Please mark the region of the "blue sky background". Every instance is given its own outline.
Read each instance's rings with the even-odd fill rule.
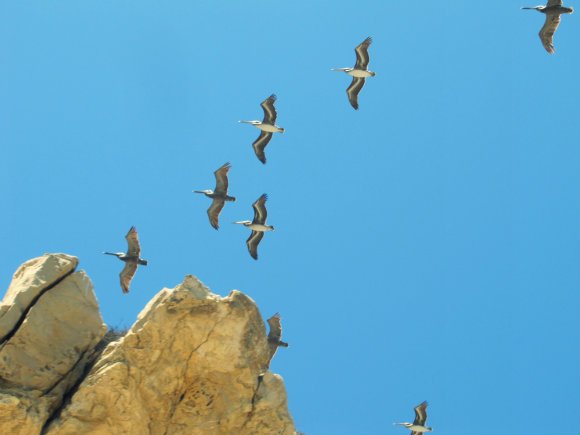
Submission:
[[[217,294],[240,288],[257,302],[264,317],[281,311],[285,338],[292,346],[277,353],[271,369],[284,377],[296,427],[309,435],[407,434],[391,423],[413,419],[413,406],[426,399],[430,402],[428,423],[441,435],[511,435],[578,434],[580,430],[580,121],[580,24],[577,14],[564,17],[555,38],[556,55],[546,54],[537,35],[545,17],[534,11],[519,11],[524,1],[361,1],[294,1],[0,1],[0,245],[0,286],[7,289],[13,272],[23,261],[50,251],[76,255],[94,283],[105,321],[113,326],[130,326],[147,301],[163,287],[175,287],[187,273],[196,275]],[[259,131],[236,120],[262,118],[260,102],[272,93],[278,94],[278,124],[287,130],[267,147],[268,165],[261,165],[250,146]],[[358,113],[349,106],[345,91],[351,78],[328,69],[354,65],[354,46],[372,35],[370,68],[378,73],[361,91]],[[129,295],[122,295],[117,278],[123,264],[101,252],[125,250],[124,236],[131,225],[137,226],[148,267],[138,269]],[[205,213],[210,201],[190,191],[214,187],[213,170],[230,160],[230,191],[239,201],[224,208],[219,232],[210,227]],[[245,249],[248,230],[229,222],[252,218],[251,202],[267,191],[270,223],[277,229],[263,238],[257,263]]]

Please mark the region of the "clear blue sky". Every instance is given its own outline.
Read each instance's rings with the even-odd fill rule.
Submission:
[[[187,273],[196,275],[215,292],[224,295],[237,288],[256,300],[264,317],[280,311],[289,348],[279,351],[271,368],[285,378],[296,427],[309,435],[404,435],[409,432],[391,423],[413,419],[413,405],[430,400],[428,423],[441,435],[513,435],[578,434],[580,430],[580,126],[580,16],[565,16],[555,37],[556,55],[546,54],[537,35],[545,17],[534,11],[521,11],[522,1],[365,1],[349,2],[327,1],[0,1],[0,285],[6,289],[18,264],[49,251],[77,255],[93,282],[107,324],[129,327],[147,301],[163,287],[175,287]],[[251,146],[259,131],[236,120],[262,118],[259,103],[271,93],[278,94],[278,122],[287,132],[274,137],[267,149],[268,165],[258,163]],[[350,77],[328,69],[354,65],[354,46],[372,35],[370,68],[378,73],[361,91],[358,113],[349,106],[345,92]],[[137,226],[148,267],[139,269],[128,295],[122,295],[117,278],[122,264],[101,251],[126,249],[124,236],[131,225]],[[205,213],[210,201],[190,191],[214,187],[213,170],[230,160],[230,193],[239,199],[223,209],[219,232],[210,227]],[[252,218],[251,202],[268,192],[269,222],[277,229],[263,238],[257,263],[245,249],[248,230],[229,222]]]

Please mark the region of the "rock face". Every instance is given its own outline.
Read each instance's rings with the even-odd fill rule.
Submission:
[[[0,388],[0,433],[61,435],[68,434],[160,434],[217,435],[296,434],[288,411],[285,388],[279,376],[266,372],[261,382],[257,379],[268,367],[268,348],[264,324],[254,301],[236,290],[224,299],[212,293],[194,277],[188,276],[176,289],[163,289],[150,301],[126,335],[111,343],[100,354],[95,348],[105,332],[90,282],[83,272],[73,272],[77,264],[76,258],[58,254],[45,256],[24,264],[17,272],[0,309]]]
[[[28,261],[18,269],[0,307],[0,423],[1,433],[20,434],[39,434],[48,417],[61,405],[65,393],[79,380],[98,343],[106,332],[92,288],[92,284],[84,272],[74,272],[78,262],[76,258],[62,254],[48,255]]]

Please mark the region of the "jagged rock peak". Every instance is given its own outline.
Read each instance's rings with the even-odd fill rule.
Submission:
[[[81,378],[88,363],[94,355],[94,350],[106,331],[93,290],[92,283],[83,271],[74,272],[79,260],[64,254],[48,254],[24,263],[16,272],[0,307],[0,423],[1,433],[20,434],[38,434],[51,414],[59,408],[67,391]]]
[[[287,407],[286,394],[282,378],[267,371],[260,383],[257,378],[268,366],[268,349],[264,323],[254,302],[240,291],[232,291],[226,298],[215,295],[196,278],[188,275],[175,289],[163,289],[147,304],[130,330],[116,341],[109,343],[101,353],[95,351],[104,331],[90,282],[83,272],[73,272],[78,262],[74,257],[57,254],[41,257],[23,265],[14,276],[29,276],[20,282],[35,283],[34,271],[21,270],[29,264],[39,271],[38,264],[53,264],[52,284],[36,286],[41,289],[33,308],[20,310],[27,318],[23,322],[16,315],[9,332],[0,329],[9,338],[0,348],[0,427],[12,434],[137,434],[240,435],[271,434],[292,435],[296,432]],[[59,299],[56,289],[70,281],[75,284],[78,299],[92,294],[95,323],[90,334],[87,329],[83,335],[91,338],[90,345],[70,368],[59,367],[60,371],[51,370],[49,374],[61,373],[69,378],[56,384],[60,389],[54,387],[54,376],[49,376],[50,382],[37,375],[24,359],[17,361],[18,370],[12,368],[16,359],[6,360],[2,352],[17,342],[22,352],[33,350],[52,359],[54,364],[63,359],[64,351],[56,357],[55,345],[37,349],[36,345],[50,343],[52,338],[37,331],[21,337],[21,330],[36,315],[37,308],[46,298]],[[78,325],[70,324],[61,330],[59,345],[74,339],[86,325],[84,319]],[[54,313],[44,311],[40,319],[57,318],[61,308],[53,305]],[[18,299],[14,280],[4,303]],[[9,311],[1,305],[0,315]],[[27,374],[19,377],[12,371]]]

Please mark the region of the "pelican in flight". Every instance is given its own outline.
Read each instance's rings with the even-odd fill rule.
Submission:
[[[372,42],[372,38],[368,37],[360,44],[355,48],[356,60],[356,65],[352,68],[333,68],[332,71],[341,71],[353,77],[351,84],[346,90],[349,101],[352,107],[356,110],[358,110],[358,95],[365,83],[365,79],[368,77],[374,77],[376,73],[368,70],[369,58],[368,49]]]
[[[276,313],[267,320],[269,327],[268,341],[269,351],[269,355],[268,366],[277,351],[278,347],[289,347],[289,344],[281,340],[282,335],[281,320],[280,313]]]
[[[207,211],[207,212],[211,226],[217,230],[219,229],[219,215],[223,208],[226,201],[235,201],[237,198],[227,195],[228,187],[228,179],[227,174],[232,165],[228,162],[223,165],[214,172],[216,183],[215,190],[195,190],[192,192],[203,194],[208,197],[214,199]]]
[[[522,9],[534,9],[546,15],[545,23],[539,33],[539,36],[546,51],[551,54],[555,53],[555,48],[553,44],[553,37],[560,23],[562,14],[572,14],[574,10],[570,7],[563,7],[563,0],[548,0],[547,6],[522,7]]]
[[[431,427],[425,426],[427,415],[426,409],[428,405],[427,400],[418,405],[414,408],[415,414],[415,418],[413,423],[406,423],[408,422],[400,423],[394,423],[394,425],[401,425],[412,431],[410,435],[419,435],[425,432],[430,432],[433,430]]]
[[[257,248],[264,235],[264,232],[269,231],[273,231],[274,227],[266,224],[267,212],[265,205],[267,198],[267,194],[263,194],[253,203],[254,215],[253,221],[238,221],[233,223],[240,224],[252,230],[251,234],[246,243],[251,257],[257,260],[258,258]]]
[[[108,252],[104,252],[104,254],[117,256],[121,261],[125,262],[125,265],[119,276],[120,276],[120,282],[123,293],[128,293],[131,281],[136,272],[138,265],[143,265],[145,266],[149,263],[145,260],[140,258],[140,245],[136,228],[132,226],[124,238],[127,240],[128,248],[126,253],[121,252],[117,253]]]
[[[277,114],[274,104],[277,98],[275,94],[272,94],[260,104],[264,112],[264,117],[263,121],[254,120],[248,121],[241,120],[240,123],[245,123],[250,124],[261,130],[259,137],[252,144],[256,155],[260,161],[264,164],[266,163],[265,149],[272,137],[272,133],[284,133],[285,129],[275,125]]]

